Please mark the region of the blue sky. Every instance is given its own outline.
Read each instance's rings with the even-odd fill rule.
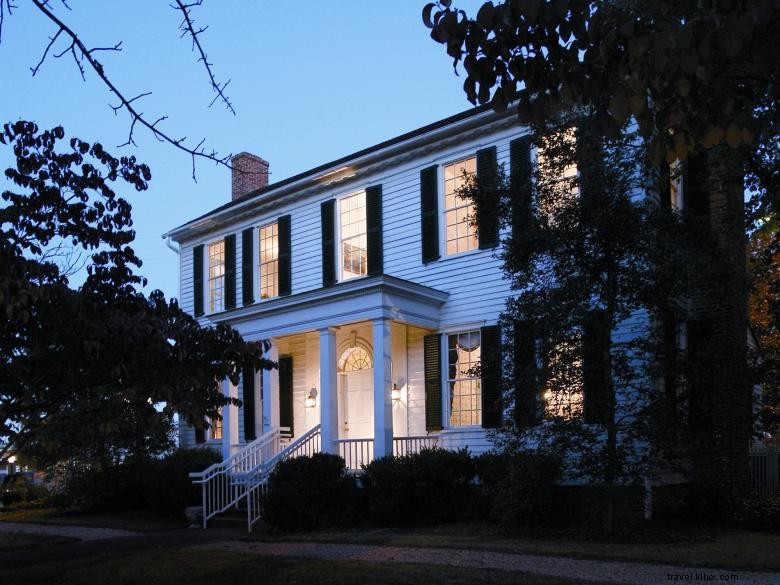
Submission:
[[[238,115],[234,116],[218,103],[209,108],[213,93],[187,39],[178,37],[179,16],[165,0],[136,0],[124,2],[70,0],[70,11],[56,0],[51,1],[57,15],[80,33],[87,46],[109,46],[121,40],[123,52],[99,54],[108,74],[127,96],[153,91],[139,106],[148,117],[169,116],[163,128],[174,136],[187,136],[196,142],[202,139],[221,154],[251,151],[270,161],[271,181],[276,181],[471,107],[461,90],[462,78],[456,77],[443,47],[430,39],[420,17],[424,1],[304,0],[299,2],[232,0],[210,0],[192,10],[197,24],[210,26],[201,39],[219,81],[231,80],[227,90]],[[56,28],[29,2],[22,0],[4,23],[0,53],[3,87],[0,96],[1,122],[29,119],[46,128],[62,123],[67,133],[91,141],[101,141],[115,156],[130,151],[150,165],[153,177],[148,191],[140,194],[127,189],[122,191],[132,203],[136,236],[135,248],[144,263],[140,272],[149,279],[149,289],[160,288],[169,296],[178,296],[176,257],[160,237],[162,233],[229,200],[230,170],[203,161],[197,164],[197,184],[191,179],[191,158],[139,130],[135,135],[137,147],[115,148],[126,140],[130,122],[124,113],[115,116],[108,104],[116,102],[94,74],[88,71],[83,82],[71,58],[49,59],[34,79],[30,72]],[[2,169],[10,162],[8,148],[0,151]],[[458,3],[473,14],[478,0]],[[0,189],[9,188],[0,177]]]

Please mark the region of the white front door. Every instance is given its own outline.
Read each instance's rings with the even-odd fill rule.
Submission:
[[[373,424],[373,369],[363,369],[339,374],[339,437],[346,439],[355,439],[372,438],[374,433]]]

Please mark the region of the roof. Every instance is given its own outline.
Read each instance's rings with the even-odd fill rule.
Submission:
[[[211,216],[217,214],[279,190],[284,187],[310,177],[316,176],[330,169],[337,168],[368,155],[459,122],[477,116],[491,110],[489,103],[459,113],[419,128],[321,165],[287,178],[254,191],[238,199],[230,201],[175,228],[163,235],[164,238],[184,228]]]

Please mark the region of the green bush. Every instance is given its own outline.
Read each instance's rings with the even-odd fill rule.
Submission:
[[[0,501],[2,501],[3,506],[20,505],[28,504],[45,500],[48,496],[48,491],[43,485],[37,485],[25,475],[21,473],[11,474],[6,476],[1,487],[2,491]]]
[[[144,507],[149,510],[160,514],[172,516],[181,516],[184,512],[185,507],[200,505],[202,497],[202,489],[200,485],[192,483],[188,473],[202,471],[213,464],[221,461],[221,455],[212,449],[204,448],[178,449],[163,459],[152,461],[145,475],[144,488]]]
[[[735,525],[741,528],[745,528],[763,530],[780,530],[780,495],[762,497],[754,495],[749,497],[738,499],[732,516],[732,520]]]
[[[279,463],[270,476],[267,491],[263,498],[263,520],[279,530],[311,530],[316,528],[332,526],[345,526],[353,523],[360,517],[355,478],[347,474],[344,460],[339,456],[323,453],[318,453],[311,456],[305,456],[289,459]]]
[[[553,455],[538,451],[521,451],[514,453],[488,453],[478,458],[477,462],[484,505],[488,507],[491,516],[506,525],[536,525],[550,522],[555,506],[554,484],[560,479],[561,471],[560,459]]]
[[[468,519],[476,509],[476,488],[473,484],[475,473],[474,462],[466,450],[452,451],[435,448],[425,449],[418,453],[399,457],[386,457],[374,460],[365,467],[361,478],[372,521],[382,524],[446,523]]]

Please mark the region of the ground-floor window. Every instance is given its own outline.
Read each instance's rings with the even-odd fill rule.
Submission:
[[[449,426],[458,426],[481,425],[482,421],[482,400],[480,375],[481,353],[481,345],[480,332],[477,330],[448,335],[448,369],[449,409]]]
[[[221,440],[223,436],[223,421],[221,416],[209,420],[210,425],[211,437],[212,440]],[[220,413],[221,415],[221,408]]]

